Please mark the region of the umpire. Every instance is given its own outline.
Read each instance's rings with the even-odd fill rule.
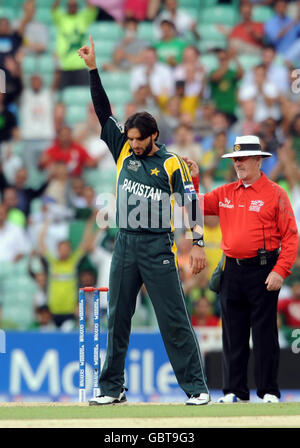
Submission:
[[[223,337],[223,388],[224,396],[218,400],[222,403],[229,403],[249,400],[249,390],[247,384],[247,371],[249,355],[249,347],[250,329],[252,334],[254,361],[254,373],[258,396],[265,402],[279,402],[280,394],[277,382],[279,359],[279,348],[277,326],[277,305],[279,292],[284,280],[291,272],[291,268],[296,258],[298,243],[298,233],[294,214],[287,194],[281,187],[268,179],[260,169],[263,157],[271,157],[271,153],[262,151],[259,138],[255,136],[243,136],[236,139],[233,152],[223,155],[222,158],[232,158],[238,181],[220,187],[204,195],[204,214],[209,215],[218,215],[222,233],[221,247],[225,255],[220,286],[220,295]],[[193,176],[192,161],[187,161]]]
[[[204,405],[210,401],[200,350],[185,304],[185,300],[179,278],[172,218],[173,201],[170,196],[176,194],[178,200],[182,199],[188,214],[190,227],[193,235],[193,244],[190,255],[190,263],[193,274],[198,274],[206,265],[203,237],[203,225],[197,197],[187,165],[177,156],[168,152],[164,146],[157,143],[159,132],[155,119],[146,112],[135,114],[127,119],[124,132],[112,116],[110,104],[102,85],[96,65],[94,43],[90,36],[91,46],[84,46],[77,52],[89,69],[91,94],[95,110],[102,128],[101,136],[107,144],[117,165],[117,224],[120,229],[117,236],[111,265],[109,285],[110,290],[107,351],[106,358],[99,380],[101,392],[100,396],[89,401],[90,405],[108,405],[126,402],[124,379],[124,368],[131,327],[131,319],[134,313],[138,291],[144,282],[151,299],[168,356],[179,384],[188,397],[186,405]]]

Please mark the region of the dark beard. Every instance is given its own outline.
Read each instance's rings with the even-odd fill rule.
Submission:
[[[146,157],[151,151],[153,147],[153,145],[152,138],[149,143],[146,147],[142,155],[137,155],[135,154],[136,157],[140,159],[142,159],[146,158]]]

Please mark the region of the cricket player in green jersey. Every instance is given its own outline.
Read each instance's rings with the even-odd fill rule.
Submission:
[[[117,168],[116,191],[118,233],[116,239],[110,271],[109,287],[110,291],[107,352],[105,361],[99,380],[101,395],[88,401],[90,405],[106,405],[126,402],[124,369],[131,328],[131,320],[135,310],[137,294],[144,283],[152,303],[167,353],[179,385],[187,395],[186,405],[205,405],[211,400],[209,393],[199,345],[186,308],[184,295],[179,275],[174,236],[174,223],[172,219],[175,202],[185,207],[189,218],[189,225],[193,238],[193,243],[190,255],[190,264],[193,274],[197,275],[207,265],[203,237],[203,221],[197,197],[187,165],[180,157],[167,151],[165,145],[158,143],[159,130],[155,119],[147,112],[136,113],[128,118],[123,131],[112,115],[110,104],[102,85],[96,64],[95,51],[92,37],[90,37],[90,46],[86,45],[78,50],[78,54],[84,61],[89,70],[91,94],[95,110],[102,128],[101,138],[106,142],[114,158]]]

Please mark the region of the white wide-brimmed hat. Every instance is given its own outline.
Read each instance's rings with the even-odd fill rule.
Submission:
[[[273,155],[268,152],[263,152],[261,147],[259,138],[256,136],[248,135],[246,136],[236,137],[235,144],[234,142],[233,152],[222,155],[222,158],[233,158],[237,157],[256,156],[258,155],[262,157],[269,157]]]

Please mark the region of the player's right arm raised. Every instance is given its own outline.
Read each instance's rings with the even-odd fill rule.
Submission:
[[[94,107],[100,123],[103,129],[105,124],[108,119],[112,114],[110,103],[105,91],[102,85],[99,74],[97,68],[95,50],[94,43],[91,35],[89,38],[91,46],[86,45],[82,47],[78,50],[78,54],[84,61],[86,65],[89,69],[90,75],[90,82],[91,94]]]
[[[101,137],[107,144],[109,149],[113,156],[115,161],[117,162],[123,147],[127,139],[126,135],[122,131],[117,121],[113,116],[110,103],[101,81],[97,67],[94,44],[92,37],[90,35],[90,46],[86,45],[82,47],[78,50],[78,55],[84,60],[86,65],[89,69],[90,85],[91,95],[95,111],[101,125],[102,130],[101,133]]]

